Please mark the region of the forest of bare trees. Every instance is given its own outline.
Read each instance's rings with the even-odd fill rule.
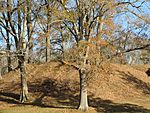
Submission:
[[[28,87],[26,77],[26,64],[39,64],[48,62],[53,61],[59,61],[65,64],[73,67],[77,69],[79,73],[80,77],[80,96],[79,109],[85,112],[88,108],[88,104],[87,79],[99,68],[101,68],[101,64],[109,62],[117,63],[122,64],[150,64],[150,7],[148,6],[149,0],[0,0],[0,76],[2,80],[2,74],[18,69],[20,70],[20,78],[21,84],[20,101],[24,102],[28,100]]]

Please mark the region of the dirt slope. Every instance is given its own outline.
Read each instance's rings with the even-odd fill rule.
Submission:
[[[89,79],[88,85],[89,105],[98,112],[103,111],[113,112],[114,111],[118,112],[125,111],[143,111],[148,113],[150,108],[150,77],[145,73],[150,66],[150,65],[136,65],[128,66],[130,65],[109,64],[105,64],[101,70]],[[79,98],[79,78],[78,71],[71,67],[62,64],[58,62],[51,62],[46,64],[36,65],[26,65],[27,73],[27,77],[30,95],[30,101],[24,104],[23,105],[34,105],[42,107],[69,107],[67,106],[73,107],[77,107]],[[0,109],[5,109],[11,106],[15,106],[22,105],[18,100],[19,98],[20,84],[20,80],[18,71],[13,71],[6,75],[4,75],[2,80],[0,80]]]

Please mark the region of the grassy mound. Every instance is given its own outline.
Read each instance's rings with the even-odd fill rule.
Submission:
[[[59,62],[50,62],[45,64],[37,65],[28,65],[26,66],[29,91],[30,98],[29,101],[23,104],[19,102],[20,82],[19,74],[18,70],[9,73],[3,76],[3,78],[0,82],[0,112],[5,113],[21,113],[18,111],[22,110],[22,113],[26,112],[27,113],[45,113],[49,112],[54,113],[64,112],[69,113],[81,113],[75,109],[78,105],[79,99],[79,78],[78,71],[73,68],[63,64]],[[150,65],[136,65],[128,66],[130,65],[109,64],[105,64],[99,71],[95,72],[95,75],[91,77],[88,82],[88,93],[90,110],[88,111],[89,113],[104,112],[144,112],[149,113],[150,105],[150,78],[145,73],[150,66]]]

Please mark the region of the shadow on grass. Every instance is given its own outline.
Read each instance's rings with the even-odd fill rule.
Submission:
[[[142,90],[144,94],[150,94],[150,84],[147,83],[137,78],[129,72],[128,73],[122,72],[120,72],[122,76],[122,80],[123,78],[128,84],[132,84],[133,85],[138,89]]]
[[[124,103],[125,104],[115,103],[112,101],[108,100],[104,100],[100,98],[90,98],[89,101],[89,105],[93,107],[97,110],[97,112],[112,113],[150,113],[150,110],[148,109],[146,109],[141,106],[136,105],[132,104]]]
[[[0,92],[0,101],[6,102],[12,104],[19,104],[19,102],[18,101],[20,96],[18,94],[5,92]]]
[[[78,86],[80,85],[76,82],[73,82],[71,86],[70,83],[70,81],[68,80],[62,82],[61,80],[58,84],[58,82],[55,81],[57,80],[46,78],[48,79],[46,79],[41,83],[36,82],[33,84],[29,85],[29,92],[34,93],[42,93],[38,98],[33,101],[33,104],[44,107],[47,106],[48,108],[51,103],[51,101],[48,102],[48,99],[47,101],[48,105],[44,104],[43,103],[43,98],[46,97],[50,97],[55,99],[55,100],[58,104],[59,105],[66,106],[70,106],[72,108],[76,108],[72,106],[77,106],[78,104],[79,99],[78,95],[74,95],[77,93],[78,93],[79,89],[77,87],[75,88],[70,87],[73,86]]]
[[[41,95],[37,97],[34,101],[25,103],[20,103],[19,100],[19,95],[17,94],[12,93],[0,92],[0,101],[4,101],[5,102],[14,104],[19,105],[30,105],[42,107],[56,108],[67,109],[76,109],[79,103],[79,94],[78,96],[79,88],[79,83],[77,82],[72,82],[70,86],[70,80],[66,80],[58,83],[59,82],[54,79],[46,78],[43,80],[38,80],[33,83],[30,83],[29,86],[29,92],[33,94],[38,93],[42,94]],[[145,109],[141,106],[126,103],[124,104],[115,103],[112,101],[108,100],[104,100],[100,98],[94,98],[93,94],[92,96],[91,94],[89,97],[89,106],[94,107],[97,112],[114,113],[119,113],[123,112],[136,113],[136,112],[143,113],[150,113],[150,110],[146,109]],[[59,104],[55,105],[51,104],[52,100],[46,99],[48,98],[54,98],[57,103]],[[135,82],[137,83],[137,80],[134,81]],[[77,86],[73,88],[72,86]],[[133,81],[132,79],[131,80]]]

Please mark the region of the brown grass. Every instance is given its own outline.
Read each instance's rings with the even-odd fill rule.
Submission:
[[[2,80],[0,80],[0,109],[5,109],[9,111],[7,107],[14,107],[20,109],[19,106],[23,107],[26,106],[36,106],[33,109],[37,107],[41,108],[47,108],[45,109],[53,108],[50,110],[56,109],[56,111],[67,109],[66,113],[67,112],[76,112],[75,109],[78,105],[79,97],[79,78],[78,71],[71,67],[64,65],[59,62],[51,62],[46,64],[36,65],[27,65],[27,77],[29,89],[30,99],[29,101],[23,104],[19,103],[20,80],[18,71],[13,71],[8,74],[4,75]],[[102,69],[93,76],[91,78],[88,83],[88,92],[90,109],[93,112],[131,112],[145,112],[149,113],[150,105],[150,77],[147,76],[145,72],[150,66],[150,65],[135,65],[131,66],[127,65],[111,64],[104,64]],[[24,109],[26,108],[21,108]]]

